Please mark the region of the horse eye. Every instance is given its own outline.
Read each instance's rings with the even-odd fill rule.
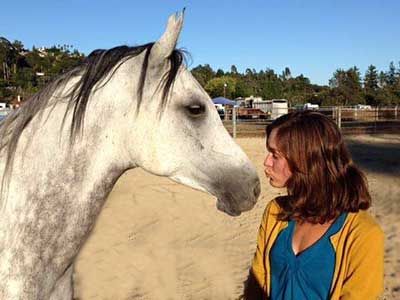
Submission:
[[[189,105],[191,106],[187,106],[187,109],[192,116],[199,116],[205,112],[205,107],[201,105]]]

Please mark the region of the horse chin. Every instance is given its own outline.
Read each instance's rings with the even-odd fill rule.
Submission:
[[[237,216],[241,215],[241,211],[235,210],[226,205],[225,203],[218,199],[216,203],[216,205],[217,209],[231,216]]]

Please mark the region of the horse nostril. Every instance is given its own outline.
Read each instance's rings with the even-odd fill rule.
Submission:
[[[258,179],[256,185],[253,190],[253,191],[255,199],[255,202],[260,194],[260,182]]]

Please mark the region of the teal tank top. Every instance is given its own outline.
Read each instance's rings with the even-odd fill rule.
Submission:
[[[293,251],[292,244],[295,221],[288,221],[288,227],[280,232],[272,247],[270,254],[271,294],[271,300],[328,300],[334,272],[335,262],[335,252],[329,237],[341,230],[346,218],[347,213],[342,213],[319,240],[296,256]]]

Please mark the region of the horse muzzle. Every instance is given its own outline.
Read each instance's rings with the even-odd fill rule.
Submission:
[[[244,193],[244,192],[236,187],[231,190],[226,190],[218,197],[216,205],[217,209],[221,211],[226,213],[231,216],[239,216],[243,212],[251,210],[255,205],[260,194],[260,182],[257,176],[257,178],[248,191]]]

